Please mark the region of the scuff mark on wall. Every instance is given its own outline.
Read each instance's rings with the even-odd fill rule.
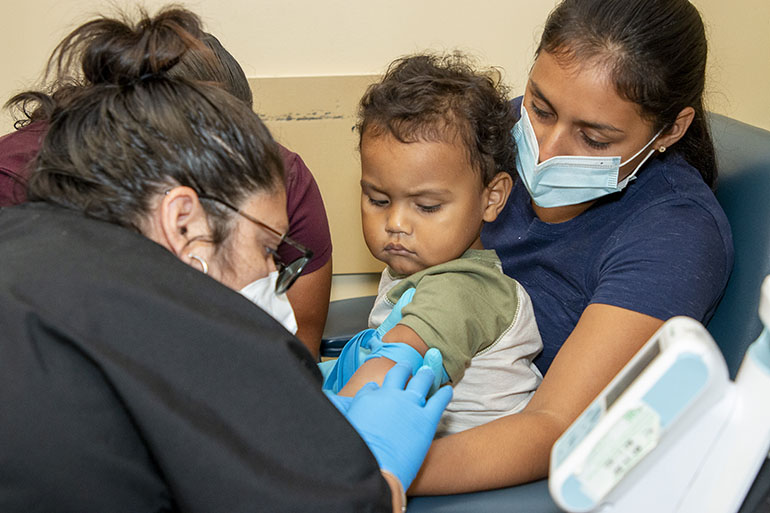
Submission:
[[[314,112],[302,113],[294,113],[276,114],[270,115],[262,113],[257,113],[263,121],[281,121],[285,122],[298,121],[308,121],[331,120],[336,120],[343,119],[347,116],[329,111],[323,112],[312,111]]]

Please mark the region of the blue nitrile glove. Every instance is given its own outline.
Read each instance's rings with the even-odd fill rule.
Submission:
[[[411,287],[403,293],[388,316],[376,330],[369,329],[361,331],[348,341],[337,359],[319,363],[318,366],[324,378],[323,389],[328,392],[337,393],[341,390],[359,367],[370,358],[384,357],[396,362],[405,362],[411,365],[414,373],[423,365],[428,365],[433,371],[436,377],[429,393],[428,398],[443,384],[450,380],[444,368],[440,351],[436,348],[429,349],[423,358],[411,345],[400,343],[386,343],[382,342],[382,336],[399,323],[402,317],[402,308],[410,303],[415,293],[415,288]]]
[[[404,291],[388,316],[375,331],[381,338],[401,321],[403,307],[410,303],[417,290],[413,287]],[[443,366],[443,360],[440,351],[436,348],[430,348],[424,356],[424,364],[430,367],[433,371],[435,376],[434,381],[429,392],[428,397],[432,396],[442,384],[449,382],[449,377]],[[371,342],[372,350],[375,353],[374,342]]]
[[[346,416],[370,449],[381,468],[394,474],[406,490],[416,476],[433,439],[441,415],[452,397],[452,387],[442,387],[426,402],[425,398],[434,380],[433,371],[428,367],[422,367],[404,388],[412,372],[408,365],[397,364],[387,374],[381,387],[374,383],[367,383],[354,397]]]
[[[340,396],[328,390],[323,390],[330,402],[344,415],[346,415],[352,402],[353,398],[345,396]]]
[[[435,348],[430,348],[425,354],[423,358],[423,364],[431,369],[434,374],[434,380],[427,397],[431,397],[439,388],[443,384],[449,382],[449,377],[443,365],[443,357],[439,349]]]
[[[396,362],[408,363],[415,373],[423,364],[423,358],[417,350],[405,343],[384,343],[374,329],[368,329],[359,333],[347,342],[339,356],[330,368],[319,367],[324,375],[325,379],[322,388],[337,394],[342,389],[357,370],[368,360],[372,358],[384,357]]]
[[[424,365],[430,368],[434,374],[434,379],[427,397],[430,398],[439,388],[444,383],[448,382],[448,377],[443,366],[442,353],[436,348],[431,348],[426,353],[424,357]],[[346,415],[353,398],[345,396],[340,396],[331,388],[324,388],[323,391],[338,410],[344,415]],[[333,362],[321,362],[324,363],[335,363]],[[329,374],[324,375],[327,379]]]
[[[415,288],[413,287],[403,293],[388,316],[376,330],[369,329],[363,330],[355,335],[347,342],[338,358],[318,363],[318,367],[322,374],[324,382],[323,389],[335,393],[342,389],[355,371],[368,359],[370,355],[383,347],[382,336],[399,323],[402,317],[401,311],[403,307],[411,301],[415,293]],[[393,361],[412,361],[415,371],[423,364],[418,354],[411,354],[413,350],[411,346],[407,348],[397,349],[398,353],[390,353],[396,357]]]
[[[325,382],[334,369],[336,363],[336,359],[332,359],[324,361],[317,363],[318,368],[322,375],[323,381]]]
[[[382,337],[402,320],[402,311],[403,307],[410,303],[414,296],[416,291],[417,290],[413,287],[403,292],[399,299],[389,314],[376,330],[377,334]]]

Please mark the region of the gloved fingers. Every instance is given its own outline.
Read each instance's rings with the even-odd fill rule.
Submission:
[[[404,363],[398,363],[388,371],[384,379],[382,387],[384,389],[386,388],[403,390],[407,381],[411,375],[412,371],[410,366]]]
[[[377,390],[381,387],[375,382],[369,382],[362,386],[355,395],[354,399],[372,392]]]
[[[430,348],[425,354],[423,359],[424,365],[430,367],[434,374],[434,379],[428,395],[429,396],[436,392],[444,380],[445,374],[443,366],[443,358],[439,349],[435,348]]]
[[[453,390],[451,386],[443,386],[436,391],[427,402],[424,408],[427,414],[438,420],[452,398]]]
[[[413,298],[417,288],[412,287],[404,291],[395,305],[393,311],[398,312],[398,315],[401,316],[401,311],[403,307],[410,303]]]
[[[431,368],[427,366],[422,366],[412,378],[406,386],[406,390],[411,392],[417,395],[421,403],[424,403],[426,396],[434,381],[434,374]]]
[[[412,300],[416,289],[413,287],[408,289],[402,294],[390,313],[377,329],[377,333],[381,336],[384,336],[388,331],[394,327],[401,321],[402,316],[401,309],[405,306]]]
[[[366,343],[364,347],[370,351],[370,354],[376,352],[382,348],[383,344],[381,336],[377,331],[373,331],[370,337],[367,338]]]
[[[438,348],[433,347],[428,349],[424,355],[424,359],[425,365],[427,365],[434,369],[436,364],[443,365],[443,356]]]
[[[340,396],[329,390],[324,390],[324,392],[332,404],[344,415],[346,414],[349,409],[352,402],[352,397]]]

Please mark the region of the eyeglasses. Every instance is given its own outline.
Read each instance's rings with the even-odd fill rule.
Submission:
[[[276,282],[275,293],[280,294],[285,293],[295,282],[308,262],[309,262],[313,255],[312,251],[301,244],[289,238],[286,234],[278,231],[253,217],[227,202],[218,198],[202,194],[198,194],[199,199],[212,201],[221,205],[231,210],[264,229],[280,238],[278,245],[285,243],[296,249],[301,255],[287,264],[283,262],[277,251],[271,248],[266,248],[267,252],[272,256],[278,269],[278,277]]]

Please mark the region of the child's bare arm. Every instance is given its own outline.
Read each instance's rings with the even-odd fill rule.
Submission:
[[[395,365],[395,362],[387,358],[382,357],[380,358],[373,358],[365,362],[354,374],[347,383],[340,391],[338,395],[348,396],[353,397],[359,389],[367,383],[371,382],[375,382],[381,385],[387,371]],[[423,356],[429,348],[417,334],[410,328],[404,325],[398,324],[385,334],[383,338],[383,342],[392,343],[399,342],[409,344]]]

